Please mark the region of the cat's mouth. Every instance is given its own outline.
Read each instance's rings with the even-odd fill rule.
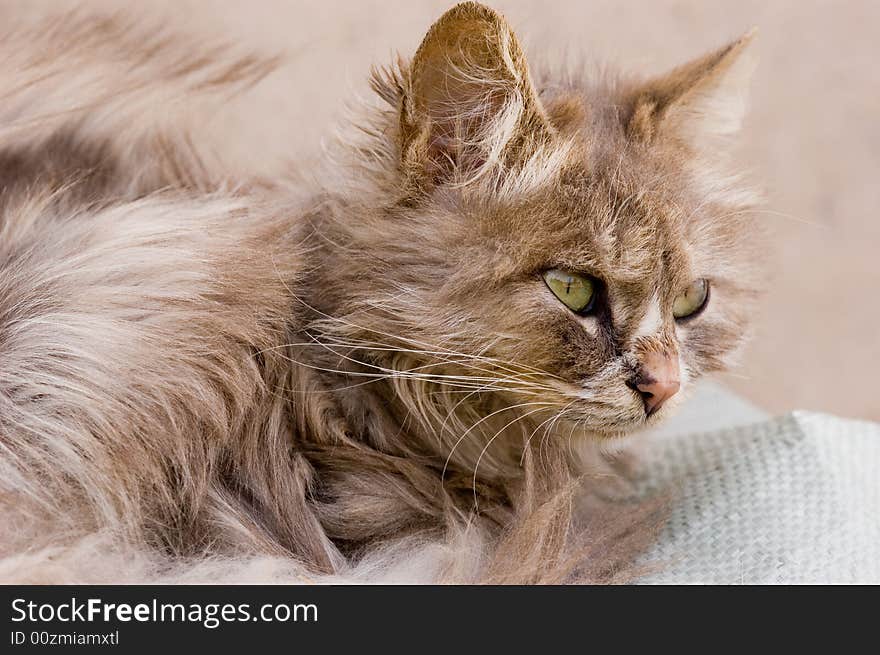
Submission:
[[[665,419],[665,412],[656,412],[650,415],[643,412],[627,412],[626,416],[622,418],[618,415],[613,418],[597,417],[593,412],[585,412],[582,416],[574,420],[584,431],[604,439],[614,439],[626,437],[654,426],[661,422]]]
[[[654,425],[663,420],[680,398],[679,393],[682,386],[678,356],[659,352],[646,352],[640,357],[637,366],[621,371],[615,377],[608,376],[604,380],[587,382],[573,395],[581,401],[575,403],[575,412],[579,414],[585,426],[599,433],[618,436]]]
[[[610,438],[624,436],[658,424],[667,418],[677,404],[668,389],[650,390],[646,391],[624,381],[615,392],[601,394],[588,387],[569,385],[563,390],[563,403],[559,409],[567,422],[572,423],[586,431]],[[664,393],[666,397],[656,398]]]

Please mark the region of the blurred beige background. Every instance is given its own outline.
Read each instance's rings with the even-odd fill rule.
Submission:
[[[763,218],[773,227],[775,254],[758,332],[741,369],[724,382],[758,405],[777,413],[799,407],[880,421],[880,253],[876,252],[880,239],[880,76],[878,34],[880,3],[875,0],[828,1],[680,0],[495,0],[489,4],[505,13],[530,52],[565,52],[647,73],[657,72],[720,45],[756,25],[760,31],[755,46],[760,61],[753,86],[752,111],[743,136],[744,159],[766,191],[769,212]],[[454,2],[267,0],[149,0],[137,8],[145,14],[157,14],[194,33],[219,35],[259,50],[289,54],[284,67],[217,117],[217,125],[253,164],[270,171],[288,157],[304,163],[319,152],[322,140],[342,113],[342,102],[354,94],[368,93],[364,80],[371,64],[387,62],[396,50],[410,56],[431,22]],[[104,0],[32,0],[14,3],[21,12],[76,5],[124,8],[127,3]]]

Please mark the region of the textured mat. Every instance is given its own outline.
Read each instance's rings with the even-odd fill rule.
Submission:
[[[638,485],[645,491],[673,487],[678,488],[670,521],[646,560],[662,564],[658,571],[639,580],[644,583],[880,583],[880,424],[842,419],[820,414],[799,412],[747,426],[655,440],[649,447]]]

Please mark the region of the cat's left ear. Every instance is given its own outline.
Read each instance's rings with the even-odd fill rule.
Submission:
[[[755,62],[748,47],[755,34],[754,28],[744,36],[720,49],[681,66],[668,73],[640,85],[629,92],[627,104],[630,109],[627,126],[628,135],[635,140],[646,142],[664,138],[677,138],[697,149],[711,147],[719,138],[735,134],[740,128],[745,114],[748,89]]]
[[[488,173],[514,167],[551,139],[552,132],[531,81],[529,70],[521,48],[510,27],[501,15],[489,8],[474,2],[465,2],[450,9],[433,25],[418,49],[410,66],[400,115],[401,165],[408,176],[432,184],[448,182],[465,184]]]

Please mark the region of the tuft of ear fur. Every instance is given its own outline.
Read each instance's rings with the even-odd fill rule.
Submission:
[[[416,53],[411,65],[401,110],[401,163],[405,174],[418,180],[435,183],[447,181],[465,184],[494,169],[512,167],[527,160],[541,144],[548,142],[552,132],[531,81],[527,63],[515,36],[502,16],[491,9],[473,2],[464,2],[446,12],[430,29]]]
[[[630,95],[631,112],[627,126],[628,135],[636,141],[649,142],[667,135],[682,140],[690,146],[699,149],[714,142],[719,137],[731,135],[740,129],[745,112],[747,91],[754,66],[753,58],[744,54],[757,31],[753,29],[741,38],[713,52],[707,54],[637,87]]]

